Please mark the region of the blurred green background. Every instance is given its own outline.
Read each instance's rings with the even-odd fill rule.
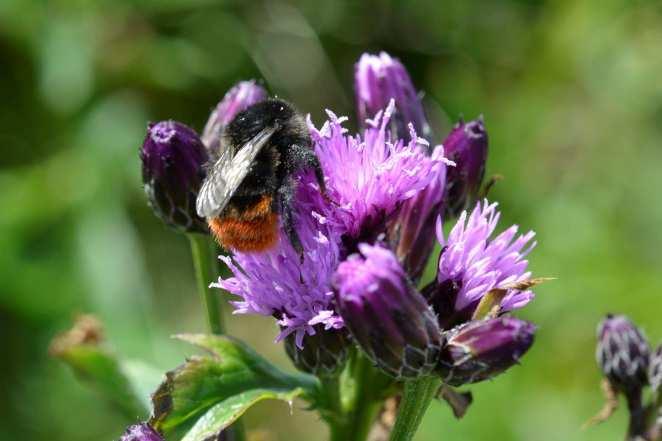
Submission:
[[[458,117],[484,114],[491,142],[488,172],[505,175],[491,197],[501,203],[505,220],[537,231],[539,245],[530,258],[535,274],[559,278],[537,289],[538,298],[518,315],[540,324],[538,340],[521,365],[494,381],[472,387],[476,401],[463,421],[454,421],[447,406],[434,403],[416,440],[606,440],[622,438],[627,420],[624,409],[603,425],[581,432],[580,425],[601,407],[600,377],[594,362],[594,333],[597,322],[606,311],[624,312],[641,324],[653,342],[662,341],[662,201],[659,191],[662,187],[662,3],[658,1],[595,0],[505,1],[316,1],[106,0],[1,0],[0,5],[0,280],[0,331],[3,353],[0,369],[0,439],[81,441],[117,439],[128,422],[79,382],[65,366],[47,356],[48,341],[80,312],[94,312],[105,322],[109,343],[122,355],[145,358],[164,369],[174,367],[190,349],[167,338],[172,333],[204,330],[186,239],[166,229],[148,210],[141,188],[138,155],[147,121],[174,118],[201,130],[213,105],[235,81],[262,77],[274,93],[292,100],[320,124],[324,107],[353,117],[352,66],[362,52],[386,50],[406,63],[418,88],[426,92],[425,102],[439,141]],[[250,430],[269,432],[265,440],[324,440],[325,428],[314,416],[296,407],[292,415],[284,404],[267,401],[246,416]],[[284,367],[289,363],[273,340],[277,332],[271,319],[237,316],[230,318],[231,333],[245,338]]]

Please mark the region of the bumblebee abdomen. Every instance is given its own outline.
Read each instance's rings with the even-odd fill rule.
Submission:
[[[263,251],[275,246],[278,238],[278,215],[272,209],[272,197],[268,195],[263,195],[253,204],[239,208],[230,204],[220,217],[209,219],[208,223],[210,228],[220,245],[225,248],[243,252],[256,252]]]

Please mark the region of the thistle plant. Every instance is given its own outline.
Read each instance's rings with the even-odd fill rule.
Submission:
[[[306,120],[313,148],[324,175],[324,190],[311,169],[298,172],[292,214],[300,243],[295,248],[281,225],[276,245],[264,251],[216,253],[205,224],[195,213],[194,201],[209,160],[216,157],[226,126],[240,111],[267,98],[266,90],[253,81],[242,82],[230,90],[213,112],[201,136],[180,122],[168,121],[150,125],[141,152],[145,187],[151,206],[163,221],[189,235],[211,333],[178,336],[207,352],[168,372],[151,396],[149,416],[128,429],[122,440],[176,440],[243,439],[243,429],[233,424],[252,405],[263,399],[302,400],[329,425],[330,440],[340,441],[388,439],[398,441],[412,439],[428,406],[437,397],[447,401],[459,417],[465,413],[472,396],[454,389],[496,377],[518,363],[533,344],[536,326],[511,315],[534,299],[532,288],[542,281],[528,271],[527,255],[535,247],[534,232],[518,233],[518,226],[499,226],[498,203],[488,201],[482,188],[488,149],[487,129],[482,117],[466,123],[460,120],[445,140],[431,130],[420,96],[404,66],[395,58],[385,53],[361,56],[354,71],[359,133],[349,133],[347,118],[326,110],[327,120],[320,125]],[[281,371],[236,338],[226,336],[220,320],[219,301],[230,303],[236,314],[256,314],[273,318],[276,342],[283,345],[298,373]],[[371,431],[382,408],[397,414],[394,424]],[[219,277],[215,266],[219,260],[229,268],[229,277]],[[429,262],[436,271],[432,281],[422,277]]]
[[[604,378],[602,387],[606,400],[604,408],[586,424],[590,425],[602,422],[608,419],[618,406],[619,396],[624,396],[629,414],[629,422],[625,438],[626,441],[656,441],[662,439],[662,400],[660,396],[660,385],[662,381],[662,344],[652,350],[642,330],[624,315],[608,314],[598,326],[597,335],[596,359]],[[644,392],[649,387],[651,393],[647,403]]]

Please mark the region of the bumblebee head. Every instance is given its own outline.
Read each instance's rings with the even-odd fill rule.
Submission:
[[[296,115],[296,112],[290,104],[284,101],[276,99],[270,99],[254,104],[238,114],[229,124],[226,129],[226,133],[230,138],[234,145],[242,145],[257,135],[260,131],[266,127],[278,126],[282,128],[288,125]]]

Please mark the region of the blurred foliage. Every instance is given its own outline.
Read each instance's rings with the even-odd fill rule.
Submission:
[[[457,118],[484,114],[491,141],[488,172],[505,175],[491,196],[502,204],[505,220],[537,231],[540,245],[530,257],[535,274],[559,278],[538,288],[538,299],[519,314],[540,324],[538,341],[519,367],[492,382],[473,387],[475,403],[462,421],[456,422],[447,406],[433,405],[416,440],[603,440],[621,437],[625,427],[625,411],[605,424],[583,432],[578,427],[600,407],[599,375],[593,358],[595,325],[607,310],[631,315],[655,342],[662,339],[662,234],[662,206],[658,192],[662,185],[662,56],[662,2],[641,0],[354,1],[70,0],[1,0],[0,5],[0,205],[4,209],[0,221],[0,329],[5,353],[0,371],[0,439],[80,441],[117,438],[128,421],[81,384],[67,368],[47,356],[49,338],[69,326],[75,313],[90,312],[101,317],[114,350],[129,358],[142,358],[164,370],[178,365],[188,348],[167,338],[171,333],[203,331],[204,322],[196,293],[186,239],[169,231],[150,214],[142,194],[137,153],[147,121],[174,117],[201,130],[209,112],[228,87],[240,79],[263,78],[273,93],[289,98],[320,123],[325,107],[352,116],[352,65],[363,51],[387,50],[404,61],[425,98],[439,140]],[[312,415],[266,402],[247,414],[249,428],[269,440],[323,439],[323,425]],[[270,319],[235,316],[228,321],[233,334],[247,339],[263,353],[289,369],[281,347],[271,343],[277,332]]]

